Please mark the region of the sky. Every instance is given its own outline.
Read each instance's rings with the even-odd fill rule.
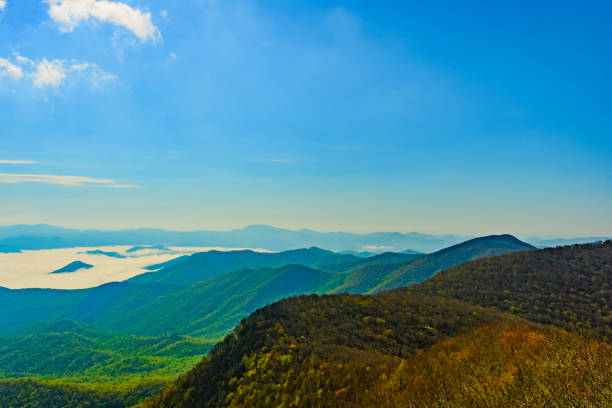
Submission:
[[[254,223],[289,228],[361,232],[384,231],[474,234],[497,233],[546,236],[612,236],[612,6],[609,1],[413,1],[149,0],[0,0],[0,225],[48,223],[67,227],[112,229],[150,227],[180,230],[237,228]]]

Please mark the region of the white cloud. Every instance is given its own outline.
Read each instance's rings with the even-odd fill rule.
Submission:
[[[98,67],[97,64],[72,60],[69,61],[56,59],[51,61],[44,59],[36,61],[22,56],[14,52],[12,60],[0,58],[0,76],[4,75],[13,80],[18,80],[25,76],[27,78],[32,81],[33,86],[38,88],[49,87],[53,87],[57,88],[63,84],[69,75],[77,75],[88,80],[93,88],[101,88],[103,84],[116,80],[119,77],[108,73]]]
[[[6,0],[0,0],[0,10],[3,10],[5,8],[6,4]]]
[[[159,30],[151,21],[151,14],[140,11],[120,2],[115,2],[104,0],[46,0],[50,5],[49,14],[54,21],[59,24],[62,31],[69,32],[71,31],[82,22],[91,19],[95,19],[126,28],[139,38],[141,41],[156,40],[161,37]]]
[[[167,18],[168,14],[168,11],[167,10],[163,10],[160,12],[160,16],[164,18]]]
[[[14,174],[0,173],[0,183],[11,184],[30,182],[61,185],[68,186],[75,186],[98,185],[105,187],[122,188],[133,188],[138,186],[128,185],[116,184],[114,180],[108,179],[96,179],[88,177],[74,176],[47,175],[33,174]]]
[[[73,64],[69,67],[72,69],[78,71],[86,70],[91,65],[88,63],[75,63],[77,64]]]
[[[10,77],[13,79],[19,79],[23,76],[23,72],[21,68],[8,60],[9,59],[0,58],[0,75],[5,75]]]
[[[14,57],[18,64],[23,65],[34,65],[34,62],[31,60],[18,54],[19,53],[14,52]]]
[[[66,75],[62,61],[58,60],[50,61],[44,59],[36,65],[36,72],[32,73],[34,86],[41,88],[42,87],[48,85],[58,87],[66,77]]]
[[[16,160],[0,160],[0,164],[35,164],[38,163],[34,161]]]

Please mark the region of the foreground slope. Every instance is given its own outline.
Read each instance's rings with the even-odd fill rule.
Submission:
[[[221,343],[217,345],[203,361],[158,397],[143,406],[148,407],[246,407],[297,406],[301,407],[324,406],[334,407],[343,404],[358,404],[366,395],[354,392],[359,389],[367,390],[377,382],[381,375],[397,367],[403,358],[413,355],[418,349],[428,347],[442,339],[502,317],[497,313],[454,300],[388,294],[379,296],[329,295],[321,297],[314,295],[284,300],[255,312]]]
[[[466,364],[449,364],[444,370],[466,370],[456,377],[458,390],[471,386],[474,372],[487,373],[478,393],[451,392],[447,400],[436,400],[431,406],[488,406],[476,396],[490,387],[508,391],[498,392],[500,406],[530,406],[528,402],[517,400],[521,390],[546,389],[555,400],[565,389],[554,385],[559,381],[554,372],[566,377],[566,384],[574,384],[573,403],[565,398],[560,406],[595,406],[606,401],[612,390],[612,374],[608,360],[610,348],[605,342],[610,326],[608,298],[601,300],[610,286],[612,242],[602,244],[515,253],[483,259],[441,274],[436,278],[415,287],[383,292],[373,296],[344,295],[299,297],[282,301],[257,311],[244,321],[198,365],[158,396],[143,405],[148,408],[235,407],[359,407],[380,406],[386,397],[387,406],[402,406],[389,376],[399,376],[415,367],[425,367],[435,359],[415,360],[419,352],[447,338],[450,343],[439,346]],[[533,305],[548,303],[552,295],[571,314],[582,317],[584,325],[569,324],[570,317],[549,320],[551,324],[569,328],[602,339],[591,342],[577,335],[567,335],[553,327],[542,327],[500,310],[520,313],[503,300],[513,292],[524,292],[517,299],[527,295]],[[406,393],[400,397],[421,407],[431,397],[436,384],[448,384],[454,377],[440,373],[430,378],[421,376],[417,396]],[[466,294],[460,298],[498,307],[500,311],[485,309],[452,297],[461,297],[450,289],[464,279]],[[501,365],[473,356],[474,350],[468,347],[471,342],[482,347],[483,356],[493,359],[499,354]],[[525,359],[521,353],[528,353],[535,365],[526,371],[521,368]],[[549,310],[524,316],[541,322]],[[546,401],[531,401],[533,406],[546,406]],[[509,347],[500,355],[500,347]],[[530,339],[537,339],[531,349]],[[549,364],[557,364],[551,372]]]
[[[464,334],[444,340],[422,353],[405,361],[387,378],[378,383],[375,396],[362,405],[366,407],[391,408],[446,407],[604,407],[609,406],[612,400],[612,345],[598,341],[588,341],[576,335],[555,328],[529,324],[519,320],[487,325]]]

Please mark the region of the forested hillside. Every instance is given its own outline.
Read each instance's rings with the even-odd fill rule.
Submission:
[[[536,251],[520,252],[469,262],[447,270],[419,285],[409,288],[398,289],[398,292],[446,296],[516,314],[533,321],[550,324],[581,333],[596,332],[608,341],[612,340],[612,240],[607,242],[546,249]]]
[[[263,408],[273,406],[297,406],[301,407],[359,405],[382,375],[398,367],[403,358],[410,357],[419,349],[431,346],[439,340],[503,317],[497,313],[454,300],[389,294],[374,296],[345,295],[305,296],[284,300],[257,311],[239,325],[235,331],[213,349],[207,358],[157,398],[144,405],[148,407],[244,407]]]
[[[373,296],[343,295],[310,296],[284,300],[256,312],[246,319],[198,365],[161,394],[144,405],[148,408],[175,407],[339,407],[405,406],[452,406],[545,406],[552,401],[558,401],[560,406],[599,406],[610,401],[612,393],[612,372],[609,360],[610,346],[605,343],[610,322],[607,304],[599,298],[610,284],[612,243],[605,243],[502,255],[468,263],[415,287],[383,292]],[[534,305],[549,301],[552,288],[564,307],[577,306],[576,317],[601,316],[584,319],[585,325],[569,324],[572,319],[551,319],[548,323],[600,338],[596,341],[564,333],[558,329],[523,321],[512,306],[503,307],[488,299],[503,299],[511,292],[528,291],[515,299],[528,297]],[[471,303],[449,298],[449,291],[461,278],[476,302],[482,294],[482,304],[497,306],[500,310],[483,309]],[[529,400],[520,390],[539,390],[547,395]],[[410,391],[405,389],[407,372],[413,375]],[[525,313],[525,317],[542,322],[542,315]],[[449,340],[428,351],[422,352],[445,338]],[[436,387],[447,387],[436,394]]]
[[[325,270],[328,265],[336,271],[346,271],[363,260],[353,255],[341,254],[313,247],[308,249],[300,249],[276,253],[262,253],[249,250],[239,251],[213,251],[198,253],[187,257],[183,257],[181,261],[164,267],[159,271],[142,274],[128,280],[133,283],[158,282],[174,284],[189,284],[202,281],[234,271],[248,269],[275,268],[292,264],[301,265]],[[337,265],[343,265],[340,269]]]
[[[371,292],[375,292],[410,285],[421,282],[450,267],[465,262],[495,255],[500,255],[515,251],[519,252],[536,249],[532,245],[525,243],[510,235],[495,235],[477,238],[461,243],[417,259],[413,262],[400,267],[388,275],[381,283],[370,289]]]
[[[158,392],[163,388],[164,384],[155,382],[143,383],[133,388],[106,386],[90,386],[82,384],[74,384],[57,381],[44,381],[32,379],[9,379],[0,381],[0,407],[5,408],[128,408],[136,405],[150,394]]]
[[[177,335],[150,337],[131,335],[123,335],[99,331],[70,320],[64,320],[45,324],[38,324],[21,330],[24,334],[17,332],[10,336],[0,337],[0,378],[14,378],[33,377],[51,379],[59,377],[70,379],[74,382],[123,384],[132,380],[135,372],[145,374],[148,381],[164,382],[171,375],[191,368],[215,344],[204,339]]]

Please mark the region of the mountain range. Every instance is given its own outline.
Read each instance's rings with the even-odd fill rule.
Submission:
[[[582,380],[569,376],[565,385],[611,392],[605,381],[610,372],[602,355],[609,351],[612,242],[539,250],[507,234],[472,239],[430,254],[389,252],[366,257],[329,251],[314,247],[275,253],[247,251],[212,251],[177,258],[127,281],[82,290],[0,289],[0,352],[0,406],[31,406],[52,400],[55,406],[76,407],[94,400],[99,407],[128,407],[160,392],[173,378],[193,367],[204,353],[208,356],[145,407],[344,406],[434,406],[436,383],[455,391],[447,397],[476,398],[463,394],[464,385],[476,380],[471,373],[498,369],[474,358],[440,363],[439,353],[499,355],[508,371],[516,370],[518,360],[513,350],[499,350],[508,337],[516,340],[539,368],[550,361],[552,353],[565,365],[572,354],[597,362]],[[401,378],[425,366],[437,375],[413,383],[427,392],[411,395]],[[481,406],[498,406],[517,390],[501,387],[504,392],[491,392]],[[551,387],[554,375],[538,368],[529,373],[540,386]],[[522,339],[543,339],[536,354]],[[576,348],[562,352],[562,344]],[[585,343],[584,336],[594,339],[595,343]],[[495,387],[487,381],[482,387]]]
[[[436,235],[417,233],[380,232],[365,234],[358,234],[343,232],[319,232],[307,229],[291,230],[262,225],[255,225],[228,231],[169,231],[158,229],[143,229],[110,231],[94,230],[77,230],[44,225],[16,225],[0,227],[0,252],[14,252],[20,250],[48,249],[70,247],[93,247],[119,245],[155,246],[161,248],[165,246],[191,246],[241,248],[258,248],[276,251],[282,251],[300,248],[319,247],[334,251],[349,251],[356,254],[363,253],[367,255],[389,251],[400,252],[407,250],[430,253],[464,241],[473,237],[458,235]],[[565,238],[560,239],[531,237],[524,240],[538,247],[548,247],[606,240],[611,238],[599,237]]]

